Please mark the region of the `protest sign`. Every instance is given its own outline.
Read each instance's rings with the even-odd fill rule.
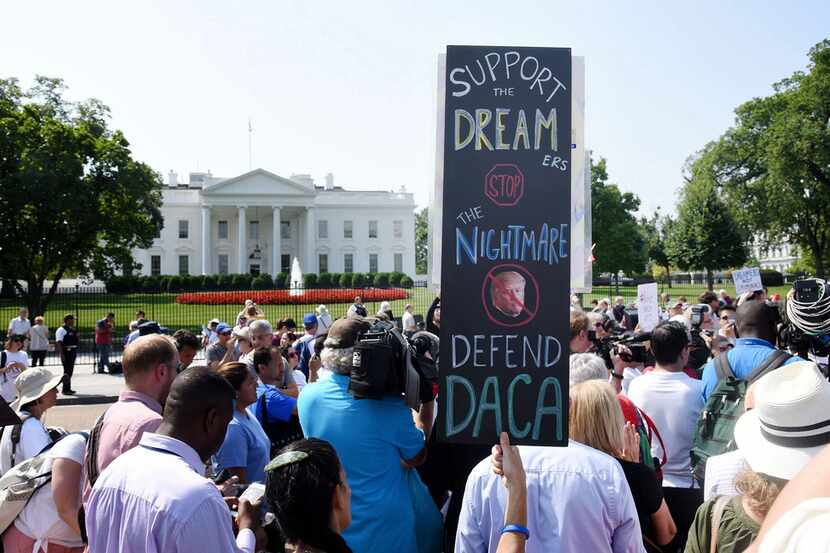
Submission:
[[[567,446],[569,308],[571,212],[571,56],[570,49],[449,46],[446,55],[444,111],[442,211],[440,399],[439,436],[444,440],[461,443],[495,444],[501,431],[509,432],[512,443]]]
[[[657,283],[638,284],[637,291],[637,299],[638,321],[641,332],[650,332],[659,322],[659,312]]]
[[[763,285],[761,279],[759,268],[748,268],[746,269],[737,270],[732,273],[734,283],[736,287],[736,295],[740,296],[743,293],[748,292],[759,291],[763,289]]]

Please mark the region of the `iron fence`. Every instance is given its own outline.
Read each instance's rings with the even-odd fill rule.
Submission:
[[[233,326],[247,299],[253,299],[263,311],[266,319],[273,324],[282,319],[291,318],[301,328],[304,315],[315,311],[318,305],[325,305],[333,319],[344,316],[356,295],[362,296],[369,315],[377,313],[383,301],[390,301],[393,314],[397,319],[402,315],[405,304],[412,303],[416,316],[424,316],[435,297],[423,282],[416,282],[413,288],[318,289],[215,291],[191,290],[172,293],[142,292],[123,294],[111,294],[104,288],[77,287],[73,288],[59,288],[48,304],[43,315],[50,339],[45,365],[60,365],[60,360],[54,348],[55,331],[62,325],[64,316],[71,313],[75,317],[80,339],[76,365],[92,364],[97,362],[94,331],[96,323],[111,312],[115,314],[111,360],[118,360],[123,350],[123,342],[129,332],[129,323],[134,320],[139,310],[144,312],[147,320],[152,320],[171,333],[179,329],[186,329],[200,335],[212,319],[218,319]],[[25,304],[21,298],[0,298],[0,339],[5,343],[9,323],[18,313],[18,309]]]

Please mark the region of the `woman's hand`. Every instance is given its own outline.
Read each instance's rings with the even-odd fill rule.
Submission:
[[[524,487],[526,478],[519,451],[517,446],[511,446],[507,432],[502,432],[500,436],[500,444],[493,446],[491,463],[493,468],[493,472],[502,477],[503,484],[509,489],[516,486]]]
[[[634,425],[630,422],[626,422],[623,429],[623,449],[620,453],[618,458],[635,463],[640,463],[640,437]]]

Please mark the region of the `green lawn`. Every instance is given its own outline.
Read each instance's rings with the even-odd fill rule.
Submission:
[[[46,313],[46,324],[53,332],[60,324],[65,313],[74,313],[78,319],[78,325],[83,334],[93,331],[95,322],[111,311],[116,314],[117,335],[122,335],[138,309],[143,309],[148,317],[171,329],[186,328],[197,331],[214,317],[232,324],[242,305],[180,305],[175,303],[176,294],[164,294],[146,293],[121,295],[81,292],[56,295],[51,302]],[[268,305],[262,306],[268,319],[273,322],[289,316],[300,324],[303,314],[313,310],[317,303],[310,305]],[[398,317],[407,303],[413,303],[416,313],[425,314],[434,297],[426,288],[412,288],[409,299],[392,301],[393,313]],[[583,295],[583,305],[588,305],[592,299],[612,298],[621,294],[629,304],[636,298],[636,287],[620,287],[618,295],[614,287],[596,287],[592,293]],[[696,302],[699,294],[706,289],[703,285],[676,285],[670,289],[661,285],[660,291],[668,291],[673,299],[683,295],[692,303]],[[14,300],[0,300],[0,334],[4,334],[9,320],[17,315],[18,303]],[[326,304],[334,318],[345,315],[350,303]],[[770,287],[770,294],[778,293],[785,295],[792,286]],[[379,309],[380,302],[367,302],[368,312],[373,313]],[[724,287],[734,298],[734,285],[715,285],[716,290]]]

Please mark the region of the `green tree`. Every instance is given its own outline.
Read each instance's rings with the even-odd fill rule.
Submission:
[[[689,164],[689,175],[681,195],[676,222],[671,225],[666,246],[669,257],[673,264],[683,270],[706,270],[708,290],[713,290],[714,279],[712,275],[714,271],[742,265],[746,260],[748,255],[745,236],[723,199],[719,195],[715,182],[709,179],[705,164],[707,160],[703,157],[695,160]]]
[[[421,211],[416,213],[415,218],[415,241],[416,263],[416,273],[422,275],[427,273],[428,267],[429,246],[428,242],[429,228],[429,220],[428,207],[424,207]]]
[[[668,285],[671,289],[671,260],[668,253],[668,248],[667,244],[672,225],[674,222],[669,215],[662,215],[659,206],[650,218],[642,217],[640,223],[641,228],[644,233],[647,254],[649,261],[663,269],[665,271]]]
[[[161,178],[149,166],[133,159],[128,142],[121,131],[109,129],[110,109],[96,99],[70,103],[64,96],[65,87],[62,80],[38,76],[30,90],[23,90],[16,79],[0,79],[0,213],[8,214],[0,228],[0,278],[13,280],[15,288],[33,315],[43,313],[61,278],[69,274],[109,276],[118,268],[129,272],[135,268],[130,250],[137,247],[148,248],[161,224]],[[53,284],[44,296],[43,282],[52,278]]]
[[[808,72],[799,72],[773,85],[774,93],[770,96],[751,100],[736,108],[736,123],[717,141],[706,148],[704,155],[708,157],[711,176],[726,193],[731,203],[739,208],[734,211],[741,224],[768,243],[785,240],[797,245],[814,261],[816,275],[824,276],[827,269],[826,261],[830,256],[830,40],[824,40],[809,51]]]
[[[640,200],[635,194],[628,192],[623,193],[616,184],[609,183],[605,159],[601,158],[596,164],[591,160],[592,223],[595,261],[594,268],[597,273],[616,273],[620,271],[630,274],[639,274],[644,270],[646,263],[645,241],[635,214],[640,204]]]

